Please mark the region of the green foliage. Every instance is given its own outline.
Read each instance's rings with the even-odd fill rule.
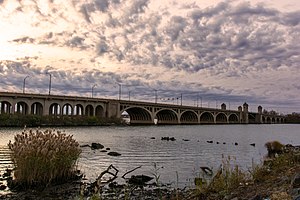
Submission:
[[[12,115],[8,114],[1,114],[0,117],[0,126],[4,126],[8,127],[13,126],[22,127],[26,126],[28,127],[49,126],[84,126],[93,125],[97,126],[100,125],[121,124],[122,120],[118,118],[101,118],[93,116],[50,116],[28,115],[24,115],[16,114]]]
[[[14,171],[15,183],[26,187],[39,186],[45,186],[50,183],[60,182],[64,182],[74,177],[76,170],[76,164],[81,152],[78,142],[73,139],[72,136],[64,134],[59,131],[46,130],[43,132],[39,130],[34,131],[32,130],[24,130],[21,134],[17,134],[14,138],[15,142],[11,143],[11,141],[8,145],[12,152],[11,156],[15,169]]]

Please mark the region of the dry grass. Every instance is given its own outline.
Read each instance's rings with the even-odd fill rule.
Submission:
[[[24,130],[21,134],[17,134],[14,138],[15,142],[11,143],[10,141],[8,145],[12,152],[11,157],[15,168],[14,173],[14,179],[15,183],[26,187],[39,186],[44,186],[50,183],[57,182],[63,182],[71,178],[74,174],[76,170],[77,159],[78,159],[81,152],[78,142],[73,139],[72,136],[64,134],[59,131],[49,130],[42,131],[38,130],[35,131],[31,130]]]

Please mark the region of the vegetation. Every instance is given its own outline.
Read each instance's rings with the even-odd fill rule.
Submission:
[[[49,116],[27,115],[17,115],[1,114],[0,117],[0,127],[13,127],[17,126],[18,127],[22,127],[27,126],[27,127],[50,126],[93,126],[117,124],[121,124],[123,120],[116,118],[101,118],[89,116]]]
[[[294,113],[286,115],[286,123],[300,123],[300,113],[295,113],[294,111]]]
[[[14,185],[29,188],[27,187],[45,186],[51,183],[64,182],[73,178],[76,173],[76,164],[81,152],[78,142],[73,139],[71,135],[67,135],[58,131],[46,130],[43,132],[39,130],[34,131],[32,130],[25,130],[20,134],[16,135],[12,144],[10,141],[8,145],[12,152],[11,157],[15,168],[14,173]]]
[[[222,167],[212,178],[208,179],[204,177],[195,177],[195,183],[196,187],[192,192],[191,199],[207,200],[227,199],[231,199],[235,197],[239,199],[254,199],[254,197],[260,196],[261,198],[282,199],[288,200],[292,198],[288,192],[291,191],[291,181],[300,169],[300,153],[293,146],[283,145],[277,141],[265,143],[271,157],[269,157],[260,165],[254,165],[248,172],[240,170],[237,165],[231,163],[230,157],[224,160]]]

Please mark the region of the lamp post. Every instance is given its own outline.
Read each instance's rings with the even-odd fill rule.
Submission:
[[[119,83],[117,83],[119,87],[119,102],[121,99],[121,86],[123,86]]]
[[[128,98],[130,102],[130,97],[131,91],[129,89],[128,94]]]
[[[92,87],[92,92],[91,95],[93,99],[94,89],[97,85],[98,84],[94,84]]]
[[[157,95],[157,91],[158,90],[154,89],[155,93],[155,103],[157,103],[157,97],[158,99]]]
[[[24,78],[23,85],[23,95],[25,92],[26,79],[30,77],[28,75]]]
[[[51,84],[52,74],[48,72],[46,74],[50,75],[49,76],[49,96],[51,93]]]

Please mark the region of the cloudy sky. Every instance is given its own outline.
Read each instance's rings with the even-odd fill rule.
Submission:
[[[159,102],[176,104],[182,93],[184,105],[200,105],[202,99],[202,106],[219,107],[224,101],[231,109],[235,109],[246,101],[254,112],[259,104],[269,110],[273,110],[283,113],[300,111],[300,0],[253,0],[249,1],[239,0],[165,0],[0,0],[0,91],[22,92],[23,83],[26,76],[26,92],[48,94],[49,72],[52,76],[52,94],[90,96],[94,85],[94,97],[118,98],[119,83],[122,89],[122,99],[128,99],[130,94],[131,100],[144,100],[154,102],[156,89]]]

